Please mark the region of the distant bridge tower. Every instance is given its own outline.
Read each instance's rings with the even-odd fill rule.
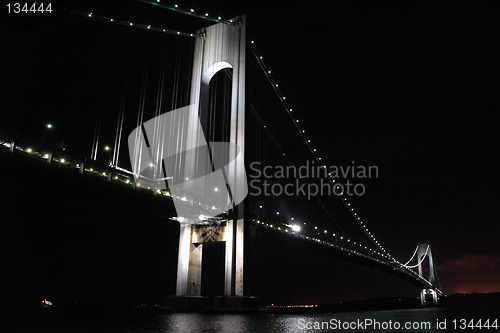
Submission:
[[[234,25],[219,23],[198,31],[199,36],[195,43],[190,104],[195,107],[198,116],[203,119],[209,111],[210,80],[220,71],[226,69],[232,69],[232,79],[229,136],[232,147],[228,153],[228,160],[233,161],[226,174],[226,183],[241,188],[246,186],[246,179],[243,156],[244,151],[245,87],[245,16],[233,18]],[[232,210],[233,214],[226,222],[214,227],[215,231],[209,231],[207,224],[181,223],[180,229],[177,276],[176,296],[201,296],[203,246],[210,242],[225,243],[225,250],[224,296],[243,296],[243,255],[244,231],[243,206],[241,202],[238,206],[233,199]],[[192,132],[186,137],[198,140],[196,133],[199,129],[195,127],[186,129]],[[197,161],[193,160],[192,163],[186,163],[186,168],[195,168]],[[234,194],[236,188],[232,187],[230,191]],[[196,146],[195,142],[187,146]],[[197,119],[192,123],[198,123]]]
[[[436,279],[433,262],[432,251],[430,243],[419,243],[417,252],[418,272],[419,276],[423,277],[428,280],[430,284],[435,285]],[[434,305],[438,304],[438,297],[436,290],[432,289],[423,289],[420,294],[421,304],[423,306],[427,305],[427,301],[429,297],[431,297]]]

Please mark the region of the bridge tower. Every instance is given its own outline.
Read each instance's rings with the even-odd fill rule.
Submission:
[[[217,286],[217,294],[213,295],[213,290],[205,288],[213,296],[225,296],[215,299],[220,307],[243,307],[247,301],[243,297],[244,212],[242,203],[248,191],[244,163],[245,121],[245,16],[230,19],[231,24],[220,23],[198,30],[195,44],[190,99],[189,105],[162,114],[143,123],[129,135],[129,149],[132,168],[137,186],[153,189],[169,191],[176,209],[176,219],[180,224],[176,295],[165,300],[171,306],[182,309],[201,309],[207,306],[207,298],[202,298],[202,273],[204,253],[209,243],[224,245],[224,254],[216,257],[225,261],[217,260],[217,266],[207,266],[213,274],[205,274],[205,276],[217,275],[217,279],[210,280]],[[218,107],[213,100],[217,90],[217,84],[210,85],[217,73],[230,68],[233,74],[221,72],[231,78],[229,107],[214,111],[210,110]],[[223,114],[224,126],[206,125],[217,123],[214,113]],[[221,142],[209,142],[208,138],[215,138],[217,134]],[[217,255],[221,252],[218,246]]]
[[[224,277],[216,280],[224,283],[218,296],[227,296],[219,299],[221,307],[241,307],[239,303],[229,303],[246,301],[228,296],[243,296],[244,209],[242,203],[248,191],[244,164],[245,116],[245,16],[233,18],[229,23],[219,23],[198,31],[195,43],[190,99],[190,105],[164,113],[143,123],[129,135],[129,150],[136,186],[159,190],[168,190],[175,206],[177,215],[176,219],[180,224],[176,293],[175,303],[189,303],[202,293],[203,248],[210,243],[224,244],[224,258],[223,269]],[[217,84],[210,86],[215,74],[230,68],[233,74],[226,73],[232,80],[229,107],[212,113],[215,104],[211,95],[217,89]],[[223,123],[228,125],[217,127],[202,126],[217,123],[214,113],[224,115]],[[220,132],[221,142],[208,142],[209,138],[217,136]],[[204,308],[202,297],[197,299],[198,308]],[[222,276],[217,269],[215,275]],[[217,282],[217,289],[223,285]]]
[[[226,170],[224,177],[226,184],[232,184],[246,189],[246,178],[243,160],[244,153],[245,85],[245,16],[233,18],[234,25],[220,23],[201,29],[198,34],[195,44],[191,90],[191,105],[196,111],[193,116],[199,116],[191,123],[199,125],[199,119],[206,119],[209,109],[210,80],[219,72],[225,69],[232,69],[232,76],[229,136],[231,146],[227,154],[228,160],[232,161],[231,165]],[[234,192],[239,190],[228,186],[229,198],[232,200],[232,215],[225,221],[219,224],[195,223],[181,223],[180,229],[177,276],[176,296],[201,296],[201,291],[203,247],[208,243],[213,242],[224,243],[225,247],[224,270],[224,296],[243,296],[243,267],[244,229],[243,204],[233,201]],[[187,139],[198,140],[199,128],[193,125],[188,131]],[[192,163],[186,163],[185,168],[194,168],[197,162],[193,159]],[[197,146],[195,142],[187,146]]]
[[[429,281],[433,285],[435,285],[436,281],[433,262],[432,251],[430,243],[419,243],[417,252],[418,272],[419,276],[423,277]],[[420,294],[421,304],[423,306],[427,305],[428,299],[430,296],[434,305],[438,305],[438,299],[436,290],[432,289],[423,289]]]

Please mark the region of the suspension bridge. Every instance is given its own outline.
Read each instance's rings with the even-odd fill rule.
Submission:
[[[191,31],[129,20],[95,11],[60,9],[75,20],[86,20],[88,24],[111,27],[119,34],[131,29],[150,38],[152,33],[161,36],[161,46],[150,46],[141,59],[141,67],[133,63],[138,56],[137,50],[129,50],[129,57],[115,65],[123,70],[123,80],[113,92],[105,83],[93,130],[91,149],[85,158],[58,142],[47,143],[57,126],[47,122],[38,141],[20,136],[1,134],[0,147],[11,153],[33,158],[52,166],[56,166],[162,197],[175,213],[167,223],[180,223],[176,294],[170,301],[202,296],[203,247],[209,243],[224,243],[224,270],[222,302],[246,297],[244,276],[245,244],[249,226],[266,230],[303,243],[321,247],[340,254],[343,258],[374,267],[407,281],[421,289],[420,298],[423,306],[429,302],[437,304],[438,296],[443,294],[429,243],[419,243],[409,260],[397,260],[374,235],[377,226],[367,227],[368,222],[356,208],[354,200],[342,190],[347,180],[329,176],[327,156],[322,155],[311,139],[317,135],[302,125],[301,118],[307,116],[306,112],[293,109],[255,41],[247,39],[246,16],[228,18],[217,17],[157,1],[139,0],[154,10],[171,12],[178,16],[196,20],[196,29]],[[266,178],[249,173],[248,165],[255,161],[264,166],[296,168],[309,162],[326,171],[321,179],[294,174],[274,181],[284,186],[292,181],[297,184],[327,184],[335,193],[326,197],[314,196],[308,200],[298,196],[255,194],[248,187],[252,180],[259,184]],[[153,56],[150,51],[157,47],[159,51]],[[131,87],[139,81],[137,92]],[[115,109],[111,118],[107,108]]]

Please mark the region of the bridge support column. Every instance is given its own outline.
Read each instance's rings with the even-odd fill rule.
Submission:
[[[177,276],[176,295],[187,295],[187,288],[189,268],[189,261],[191,245],[191,224],[181,224],[180,227],[179,243],[178,260]]]
[[[194,296],[201,296],[201,282],[202,266],[203,244],[195,244],[191,243],[190,246],[189,271],[188,272],[188,281],[187,294]]]
[[[234,241],[234,237],[233,237],[235,230],[233,221],[228,221],[226,226],[226,230],[227,234],[231,236],[226,239],[225,256],[225,271],[224,292],[224,296],[231,296],[233,288],[233,277],[234,269],[233,271],[234,245],[235,247]]]
[[[178,262],[177,275],[176,296],[201,296],[201,280],[202,266],[203,244],[196,242],[197,237],[192,234],[197,232],[197,227],[189,224],[181,224],[179,240]]]
[[[226,236],[225,279],[224,296],[243,296],[243,275],[244,229],[244,219],[237,219],[239,220],[227,222]]]
[[[244,270],[243,272],[244,254],[244,219],[237,219],[236,242],[236,255],[235,268],[236,272],[235,273],[235,296],[244,296],[243,281],[243,276]]]
[[[197,232],[197,227],[189,224],[181,224],[179,240],[178,262],[177,275],[176,296],[201,296],[201,283],[203,244],[199,243],[195,243],[197,237],[193,237],[193,233]]]

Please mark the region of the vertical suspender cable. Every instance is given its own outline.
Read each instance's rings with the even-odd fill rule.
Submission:
[[[144,115],[145,101],[146,100],[147,84],[149,66],[150,54],[146,50],[145,60],[144,58],[143,77],[141,87],[141,92],[138,109],[137,117],[136,128],[142,127]],[[136,131],[136,135],[135,160],[137,165],[133,166],[133,170],[139,170],[140,163],[142,156],[142,150],[146,147],[142,147],[143,140],[138,140],[142,133],[141,131]]]
[[[129,62],[125,70],[124,76],[124,80],[123,84],[119,110],[116,131],[115,135],[115,139],[113,151],[113,156],[111,164],[112,168],[118,166],[120,150],[122,134],[124,118],[126,106],[126,96],[128,87],[130,71],[131,62],[129,56]]]

